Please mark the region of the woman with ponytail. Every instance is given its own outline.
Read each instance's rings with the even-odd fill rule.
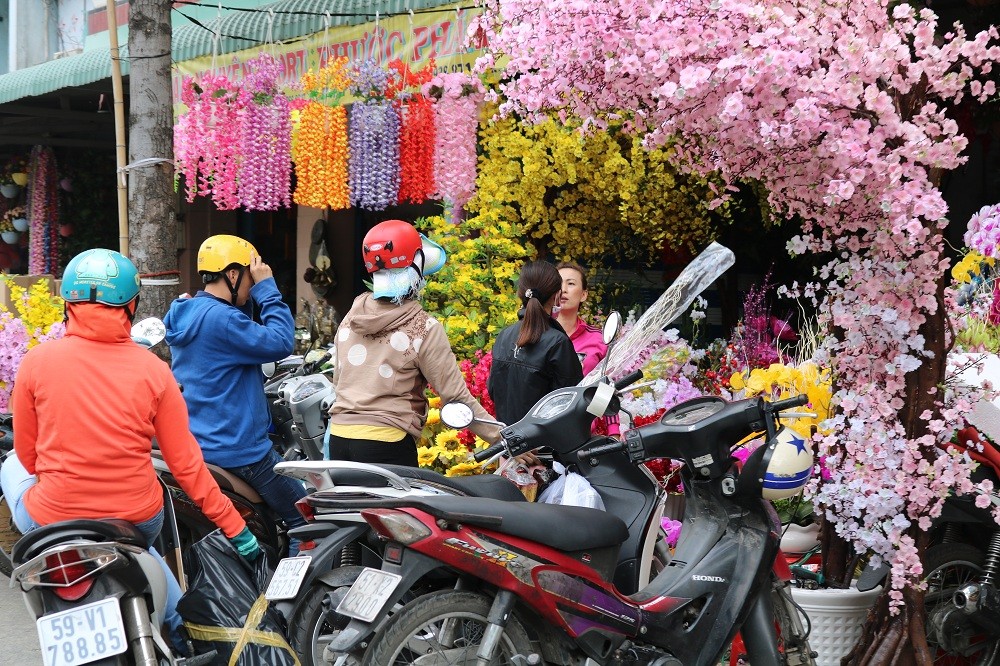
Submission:
[[[551,315],[561,295],[562,277],[554,265],[544,261],[527,263],[521,270],[518,285],[518,294],[523,306],[518,313],[519,321],[501,331],[494,342],[492,365],[488,382],[488,391],[496,407],[497,418],[508,425],[520,420],[537,401],[552,390],[577,384],[583,377],[580,361],[572,343],[564,330]]]

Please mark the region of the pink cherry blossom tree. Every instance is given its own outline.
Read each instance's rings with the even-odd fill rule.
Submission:
[[[839,412],[822,443],[831,478],[818,489],[817,500],[840,539],[860,552],[870,550],[892,562],[891,588],[854,659],[868,663],[931,663],[923,626],[920,559],[931,517],[938,514],[948,490],[989,493],[971,481],[969,462],[940,452],[935,445],[960,425],[969,405],[967,397],[948,398],[940,392],[950,340],[945,313],[947,260],[942,252],[947,209],[936,183],[941,172],[961,165],[966,142],[946,108],[969,96],[982,103],[997,94],[987,77],[1000,57],[997,27],[970,37],[959,25],[943,29],[932,11],[880,0],[484,0],[486,12],[471,29],[490,46],[479,67],[501,67],[502,112],[536,120],[551,112],[582,119],[585,129],[621,120],[650,146],[672,143],[678,167],[704,175],[716,172],[729,184],[750,178],[766,185],[773,210],[802,221],[804,231],[789,244],[790,253],[829,252],[835,258],[820,270],[826,293],[822,313],[831,335],[825,348],[837,379]],[[720,202],[734,187],[718,191]]]

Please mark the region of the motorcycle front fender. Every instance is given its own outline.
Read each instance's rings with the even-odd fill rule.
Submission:
[[[444,566],[440,561],[409,549],[404,549],[401,564],[383,563],[382,570],[398,574],[403,576],[382,609],[372,622],[366,622],[354,619],[327,645],[326,654],[350,652],[356,648],[374,632],[395,605],[412,587],[419,579],[429,572]]]

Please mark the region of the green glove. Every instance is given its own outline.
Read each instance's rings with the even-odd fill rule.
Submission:
[[[260,550],[258,542],[256,538],[247,526],[240,533],[230,539],[231,542],[238,551],[240,555],[250,562],[254,562],[260,554]]]

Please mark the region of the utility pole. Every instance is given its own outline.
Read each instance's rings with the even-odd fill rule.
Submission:
[[[129,188],[128,209],[130,244],[130,256],[138,268],[143,282],[138,317],[151,316],[163,317],[172,301],[179,293],[176,204],[174,189],[173,146],[173,107],[171,77],[171,3],[164,0],[131,0],[129,22],[130,93],[129,156]]]

